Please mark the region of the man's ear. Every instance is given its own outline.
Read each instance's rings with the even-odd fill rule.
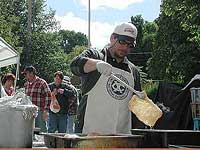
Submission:
[[[114,41],[115,39],[116,41],[116,37],[115,34],[111,34],[110,38],[110,42]]]

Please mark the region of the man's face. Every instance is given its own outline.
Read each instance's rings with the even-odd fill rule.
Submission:
[[[62,79],[57,75],[54,77],[54,81],[56,85],[60,85],[62,83]]]
[[[32,81],[32,80],[33,76],[32,78],[33,75],[34,74],[28,71],[27,70],[24,74],[25,77],[27,81]]]
[[[131,41],[118,39],[118,38],[113,36],[111,39],[111,45],[113,45],[112,50],[112,52],[115,58],[117,58],[122,59],[130,53],[131,49],[133,49],[134,46],[132,42]]]

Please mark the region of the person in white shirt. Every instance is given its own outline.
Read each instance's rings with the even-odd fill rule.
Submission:
[[[0,84],[0,98],[6,96],[8,96],[5,91],[3,87],[1,81]]]

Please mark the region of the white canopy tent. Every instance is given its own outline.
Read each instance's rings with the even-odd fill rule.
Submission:
[[[16,78],[18,79],[19,68],[20,60],[20,56],[18,52],[7,43],[4,39],[0,37],[0,70],[3,67],[8,66],[14,64],[18,65],[17,66],[16,73]],[[16,83],[15,81],[15,85],[16,87]]]
[[[14,64],[19,64],[20,60],[20,56],[18,52],[11,47],[4,39],[0,37],[0,68]]]

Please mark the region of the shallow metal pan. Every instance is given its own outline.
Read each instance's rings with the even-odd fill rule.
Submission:
[[[79,134],[79,137],[73,138],[65,137],[64,138],[65,134],[58,133],[56,134],[44,133],[43,132],[45,145],[49,148],[134,148],[142,146],[140,144],[141,140],[142,142],[143,136],[141,135],[108,135],[92,136],[88,136]]]

